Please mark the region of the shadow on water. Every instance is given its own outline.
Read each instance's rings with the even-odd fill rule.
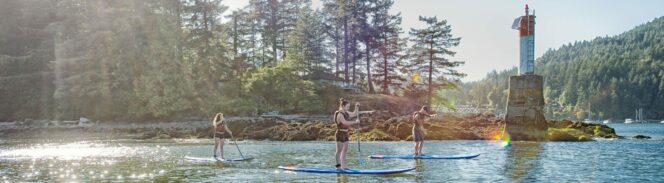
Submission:
[[[504,173],[505,177],[512,181],[519,182],[527,182],[536,181],[536,170],[542,166],[540,161],[540,157],[543,150],[543,142],[513,142],[507,150],[507,156],[506,161],[504,167]]]

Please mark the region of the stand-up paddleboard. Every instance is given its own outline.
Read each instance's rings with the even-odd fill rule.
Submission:
[[[391,174],[402,173],[414,170],[416,168],[414,167],[405,168],[397,169],[357,169],[341,170],[334,168],[311,168],[291,166],[279,166],[279,168],[285,170],[298,172],[313,173],[325,173],[348,174]]]
[[[239,158],[229,159],[222,159],[208,158],[194,157],[190,157],[186,156],[185,159],[193,161],[200,161],[217,162],[226,162],[241,161],[245,161],[255,159],[252,157]]]
[[[479,156],[481,154],[471,154],[469,155],[417,155],[419,156],[413,155],[371,155],[370,158],[373,159],[469,159],[474,158]]]

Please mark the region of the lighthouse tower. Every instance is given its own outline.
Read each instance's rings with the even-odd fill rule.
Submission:
[[[544,104],[543,91],[543,77],[534,73],[534,48],[535,16],[529,14],[529,9],[527,4],[525,7],[525,15],[517,18],[512,25],[512,28],[519,31],[520,47],[519,75],[509,77],[509,89],[506,114],[505,116],[506,126],[506,132],[510,135],[512,140],[532,140],[536,141],[545,139],[548,127],[546,121],[543,111]]]
[[[520,52],[519,73],[520,75],[529,74],[534,74],[534,53],[535,19],[534,10],[532,15],[530,15],[528,6],[526,3],[525,8],[525,15],[520,17],[516,18],[512,26],[512,28],[519,31],[520,43]]]

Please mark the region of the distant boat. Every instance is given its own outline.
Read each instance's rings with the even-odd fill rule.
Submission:
[[[637,109],[635,115],[636,115],[635,122],[640,123],[645,123],[645,121],[643,115],[643,109],[641,108],[639,109]]]
[[[630,118],[626,118],[624,123],[629,124],[634,122],[635,121]]]
[[[591,106],[589,102],[588,104],[588,114],[587,118],[582,122],[587,123],[600,123],[602,122],[600,118],[599,120],[599,116],[597,116],[598,118],[594,120],[593,119],[593,113],[591,111]]]
[[[661,123],[664,123],[664,120],[662,120]]]
[[[610,123],[610,120],[606,119],[608,120],[604,120],[603,123],[603,124],[607,124]],[[664,124],[664,121],[663,122]]]

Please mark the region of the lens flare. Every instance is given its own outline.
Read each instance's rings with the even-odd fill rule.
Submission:
[[[496,132],[495,132],[493,136],[492,135],[492,139],[498,143],[501,147],[509,147],[511,143],[511,139],[509,133],[507,133],[503,130],[501,130]]]
[[[500,140],[500,145],[503,147],[509,147],[511,144],[511,139],[509,135],[510,134],[505,133],[507,134],[503,135],[501,142]]]
[[[421,78],[420,71],[416,71],[411,77],[411,80],[414,82],[418,82],[420,79]]]

